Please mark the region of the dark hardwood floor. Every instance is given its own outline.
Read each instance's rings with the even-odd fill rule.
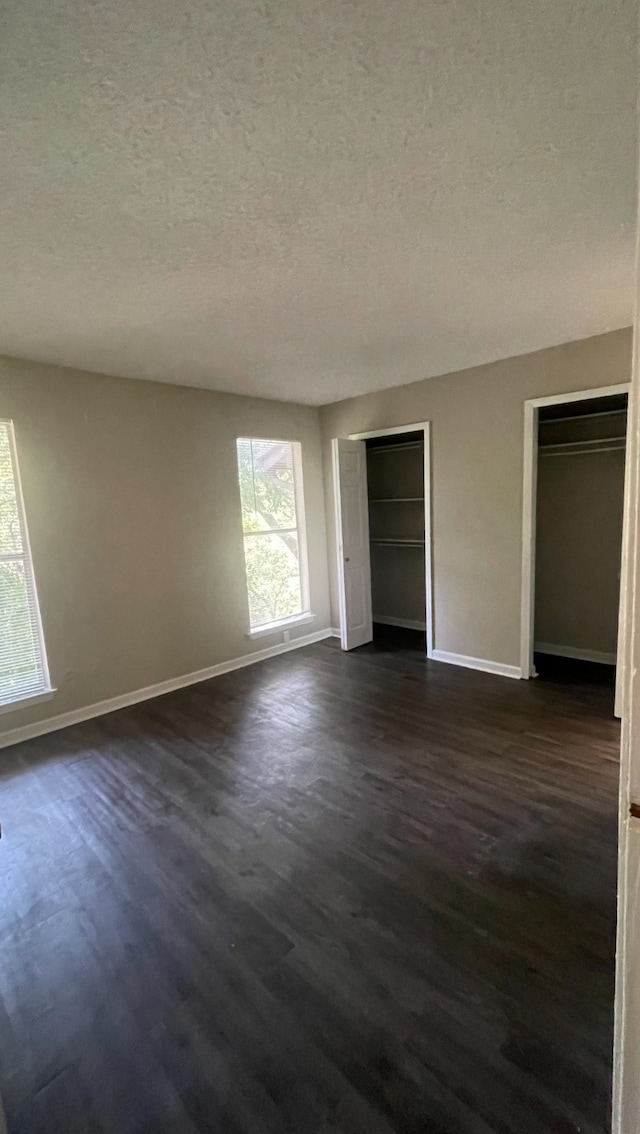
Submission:
[[[330,640],[0,753],[0,890],[0,1065],[10,1134],[285,1134],[550,1134],[602,1134],[607,1127],[612,1031],[618,734],[608,685],[576,679],[518,682],[426,661],[409,637],[387,636],[347,656]]]

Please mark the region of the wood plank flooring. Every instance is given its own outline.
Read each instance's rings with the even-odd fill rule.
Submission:
[[[393,1134],[601,1134],[607,1129],[612,1035],[618,728],[612,717],[611,688],[558,680],[521,683],[426,661],[410,637],[388,634],[377,644],[345,656],[334,641],[324,642],[0,753],[0,897],[0,1079],[11,1134]]]

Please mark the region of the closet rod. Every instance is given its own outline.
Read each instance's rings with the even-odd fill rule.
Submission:
[[[540,451],[574,448],[595,448],[606,443],[618,443],[625,444],[625,438],[620,436],[607,437],[592,439],[585,439],[578,441],[572,441],[541,444],[539,446]]]
[[[539,451],[539,457],[569,457],[581,455],[595,455],[601,453],[620,451],[625,451],[626,447],[623,443],[618,445],[610,446],[599,448],[591,448],[579,450],[563,451],[556,451],[550,452],[541,447]]]
[[[367,454],[378,454],[383,452],[387,452],[399,450],[423,448],[423,442],[418,441],[414,442],[397,443],[390,445],[371,447],[367,449]]]
[[[369,542],[373,544],[396,546],[425,546],[425,539],[401,539],[379,538],[371,538]]]
[[[425,498],[422,496],[417,497],[408,497],[402,498],[398,497],[394,498],[393,497],[383,498],[370,498],[370,503],[382,503],[405,502],[423,502]]]

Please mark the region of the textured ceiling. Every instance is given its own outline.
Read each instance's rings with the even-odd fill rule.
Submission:
[[[0,353],[106,372],[319,404],[605,331],[631,323],[636,137],[635,0],[208,0],[0,0]]]

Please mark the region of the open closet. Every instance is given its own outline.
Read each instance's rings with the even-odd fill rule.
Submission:
[[[614,665],[616,661],[623,513],[627,395],[621,394],[541,407],[538,418],[534,646],[538,671],[548,656]]]
[[[421,422],[333,439],[332,446],[337,553],[337,578],[341,648],[349,650],[366,645],[376,637],[389,640],[388,626],[395,628],[416,632],[414,644],[431,657],[433,653],[431,554],[430,422]]]
[[[393,626],[425,632],[426,603],[425,560],[425,463],[424,434],[422,430],[417,432],[369,438],[366,447],[372,603],[374,634],[377,626]]]

